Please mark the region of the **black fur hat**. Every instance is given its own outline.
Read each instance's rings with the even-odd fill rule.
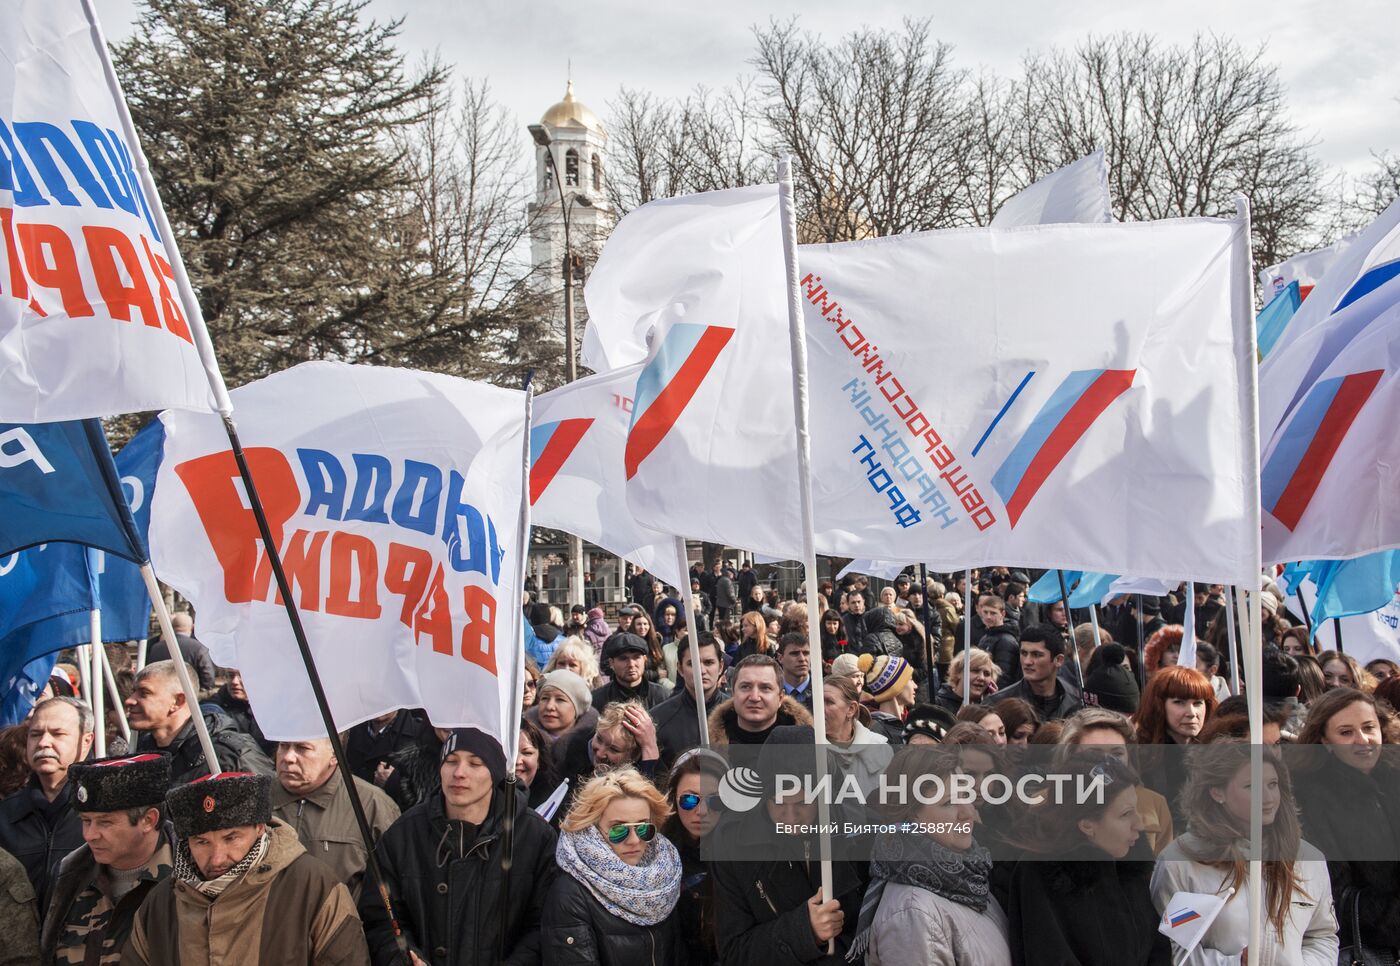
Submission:
[[[265,824],[271,821],[271,778],[247,772],[225,772],[215,776],[207,775],[171,790],[166,799],[168,815],[180,837],[185,838],[220,830]]]
[[[76,764],[69,768],[68,782],[73,788],[71,799],[72,806],[76,812],[112,812],[145,807],[157,807],[163,804],[171,779],[171,760],[167,754],[148,753],[132,756],[114,756]]]

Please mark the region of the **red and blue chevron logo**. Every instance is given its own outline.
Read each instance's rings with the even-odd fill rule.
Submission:
[[[1384,370],[1374,370],[1318,381],[1303,399],[1261,472],[1262,506],[1291,531],[1295,529],[1311,501],[1346,434],[1383,376]]]
[[[529,483],[529,498],[532,507],[546,490],[580,442],[593,422],[593,418],[573,418],[534,425],[531,429],[531,461]]]
[[[1096,420],[1112,402],[1131,387],[1136,370],[1091,369],[1071,372],[1048,399],[1010,453],[992,477],[992,485],[1006,506],[1010,524],[1013,528],[1043,484]]]
[[[671,431],[734,333],[734,328],[683,323],[672,325],[666,333],[655,355],[639,375],[625,451],[626,479],[633,478],[641,464]]]

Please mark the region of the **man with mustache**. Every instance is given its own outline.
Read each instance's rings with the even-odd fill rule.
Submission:
[[[38,897],[40,910],[47,909],[50,890],[61,859],[84,843],[81,821],[71,806],[71,798],[67,780],[69,766],[86,758],[94,739],[94,715],[89,707],[73,697],[54,697],[37,704],[30,719],[25,754],[33,774],[26,785],[0,802],[0,846],[21,861]]]

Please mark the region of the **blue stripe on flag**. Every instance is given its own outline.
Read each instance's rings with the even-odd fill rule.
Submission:
[[[1256,322],[1257,338],[1257,346],[1261,357],[1266,356],[1271,350],[1302,303],[1299,281],[1293,280],[1258,313]]]
[[[530,456],[530,464],[532,468],[542,453],[543,453],[561,421],[557,420],[551,422],[533,425],[530,432],[531,451]]]
[[[1373,267],[1362,274],[1346,293],[1332,312],[1335,312],[1358,300],[1381,286],[1388,281],[1400,274],[1400,259]]]
[[[972,450],[972,457],[977,457],[983,445],[1035,374],[1035,371],[1030,371],[1024,377],[988,426]]]
[[[1318,382],[1300,405],[1283,433],[1277,446],[1261,471],[1262,501],[1264,508],[1272,512],[1295,474],[1342,384],[1343,376]]]
[[[1003,503],[1009,502],[1030,463],[1071,408],[1102,373],[1103,369],[1072,371],[1054,392],[1033,420],[1010,454],[993,476],[993,487],[1001,497]]]

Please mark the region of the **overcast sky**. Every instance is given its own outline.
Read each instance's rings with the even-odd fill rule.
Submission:
[[[403,18],[402,48],[414,55],[433,51],[463,75],[489,78],[499,100],[526,125],[562,96],[570,58],[577,97],[602,116],[621,85],[649,89],[663,96],[682,96],[699,83],[720,88],[748,69],[753,23],[799,15],[803,26],[832,40],[862,25],[897,29],[905,16],[932,16],[936,36],[954,46],[956,65],[1014,75],[1023,53],[1055,45],[1070,46],[1090,32],[1145,31],[1171,42],[1187,42],[1197,29],[1233,36],[1249,46],[1264,43],[1288,91],[1291,119],[1315,140],[1323,162],[1356,173],[1367,169],[1371,151],[1400,150],[1400,20],[1393,0],[990,0],[978,3],[823,0],[701,0],[683,3],[644,3],[621,0],[372,0],[368,9],[377,19]],[[136,0],[98,0],[108,37],[117,40],[129,34],[137,5]]]

